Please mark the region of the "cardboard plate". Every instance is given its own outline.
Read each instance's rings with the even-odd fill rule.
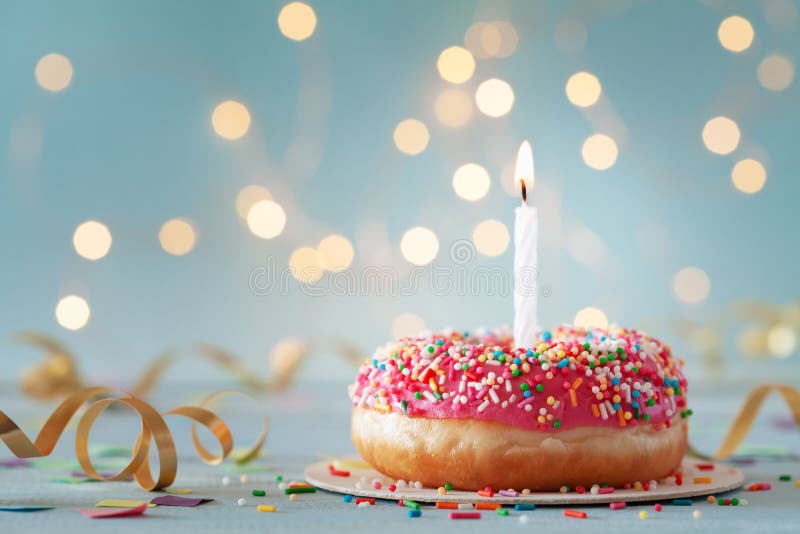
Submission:
[[[718,494],[736,489],[743,485],[745,475],[737,469],[723,463],[713,463],[713,469],[699,469],[697,465],[710,464],[710,462],[685,458],[682,465],[683,485],[660,480],[656,490],[640,491],[633,489],[615,489],[614,493],[592,494],[589,489],[584,493],[539,492],[511,497],[496,494],[492,497],[481,497],[476,492],[452,490],[443,495],[439,495],[436,488],[399,488],[392,493],[387,487],[395,482],[373,469],[350,468],[348,477],[332,475],[329,471],[330,461],[319,462],[308,466],[305,471],[305,480],[317,487],[329,491],[361,497],[396,500],[407,499],[419,502],[448,502],[465,503],[488,502],[503,504],[570,505],[600,504],[623,501],[628,502],[667,501],[674,499],[687,498]],[[711,483],[695,483],[694,478],[711,478]],[[383,489],[377,490],[372,486],[375,479],[381,481]],[[356,487],[361,481],[362,490]]]

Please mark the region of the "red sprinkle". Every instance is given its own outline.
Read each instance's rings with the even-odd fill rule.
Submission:
[[[452,520],[465,519],[481,519],[481,512],[450,512],[448,517]]]
[[[363,502],[367,502],[371,504],[371,505],[375,505],[375,499],[373,498],[356,498],[355,503],[358,504],[362,503]]]
[[[349,471],[339,470],[335,468],[331,463],[328,467],[329,469],[329,473],[333,476],[345,477],[349,477],[350,476],[350,472]]]
[[[654,510],[657,512],[661,512],[662,510],[662,506],[660,503],[656,503],[654,506]]]
[[[700,464],[695,464],[695,468],[702,470],[713,470],[715,466],[713,463],[702,463]]]
[[[615,489],[612,487],[600,487],[598,493],[601,494],[607,494],[614,493]]]
[[[483,490],[480,490],[476,493],[480,496],[485,497],[494,497],[494,492],[490,489],[492,488],[488,488]]]
[[[395,484],[392,484],[388,486],[389,491],[391,492],[395,492],[396,490],[397,489]]]
[[[627,506],[625,502],[613,502],[609,504],[609,508],[612,510],[616,510],[623,509]]]
[[[566,517],[568,517],[580,519],[585,519],[587,516],[586,512],[575,510],[569,509],[565,509],[562,514]]]

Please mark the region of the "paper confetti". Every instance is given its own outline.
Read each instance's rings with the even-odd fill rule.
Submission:
[[[12,468],[19,467],[27,467],[30,463],[29,461],[23,458],[13,458],[11,459],[7,459],[0,461],[0,467]]]
[[[165,488],[163,491],[166,493],[180,495],[190,494],[193,493],[193,490],[189,488]]]
[[[114,518],[141,515],[143,514],[148,506],[148,503],[143,503],[142,505],[134,508],[110,509],[106,510],[90,509],[79,509],[80,513],[86,517],[94,519],[97,518]]]
[[[165,496],[157,497],[151,500],[150,503],[155,505],[166,506],[191,507],[197,506],[215,500],[210,498],[189,498],[172,495],[167,495]]]
[[[104,499],[99,502],[94,506],[99,507],[104,507],[127,508],[136,508],[144,504],[148,507],[155,507],[157,504],[152,504],[145,501],[139,500],[117,499]]]

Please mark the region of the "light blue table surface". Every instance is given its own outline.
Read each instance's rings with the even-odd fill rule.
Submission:
[[[650,505],[638,505],[614,512],[603,506],[582,507],[589,514],[586,520],[565,519],[560,508],[541,507],[529,513],[526,524],[519,521],[523,512],[511,511],[507,518],[485,511],[481,521],[449,521],[446,511],[424,507],[421,519],[411,519],[393,502],[382,502],[365,509],[343,503],[341,495],[319,491],[290,502],[274,481],[279,473],[287,480],[301,478],[304,466],[317,460],[316,452],[338,455],[352,454],[348,425],[349,407],[343,384],[303,384],[292,391],[260,400],[271,416],[271,431],[267,444],[268,454],[246,468],[250,481],[242,485],[230,462],[220,467],[208,467],[194,456],[189,441],[188,424],[178,418],[169,419],[181,454],[177,487],[192,487],[195,496],[213,497],[215,502],[194,508],[158,507],[147,511],[144,517],[94,521],[81,516],[76,509],[92,507],[104,498],[149,499],[155,495],[145,493],[132,482],[64,484],[52,480],[70,474],[74,431],[68,431],[50,458],[34,467],[0,468],[0,505],[52,505],[56,509],[32,513],[0,512],[0,533],[73,532],[136,532],[159,530],[171,532],[305,531],[309,532],[391,532],[459,530],[465,532],[507,531],[512,532],[556,532],[647,531],[656,532],[703,531],[800,532],[800,491],[793,479],[800,476],[800,464],[795,457],[759,458],[754,464],[738,466],[745,472],[746,482],[771,481],[773,490],[761,492],[735,491],[728,495],[748,499],[748,506],[720,507],[697,498],[692,507],[664,506],[663,512],[655,513]],[[719,443],[748,386],[741,385],[707,385],[694,387],[691,396],[694,413],[691,423],[692,440],[700,450],[711,451]],[[788,412],[776,398],[769,401],[745,447],[768,446],[787,453],[800,453],[800,435],[789,421]],[[9,383],[0,388],[0,408],[33,436],[53,406],[23,400]],[[138,419],[123,410],[103,416],[92,433],[92,444],[130,444],[138,432]],[[247,401],[231,400],[221,411],[243,446],[257,434],[258,412]],[[162,410],[197,400],[216,387],[196,385],[160,386],[151,401]],[[257,513],[255,505],[264,502],[278,505],[277,513]],[[249,495],[253,488],[264,488],[268,495],[260,499]],[[792,482],[778,482],[780,474],[792,474]],[[638,513],[644,509],[650,514],[646,521],[639,520]],[[227,474],[234,481],[226,488],[221,481]],[[248,499],[245,507],[235,504],[240,496]],[[699,508],[703,515],[695,520],[691,513]],[[11,455],[2,447],[0,460]],[[110,460],[97,459],[100,468]]]

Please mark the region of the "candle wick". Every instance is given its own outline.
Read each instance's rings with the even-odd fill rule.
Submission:
[[[520,179],[521,189],[522,200],[523,204],[527,204],[527,192],[526,185],[524,179]]]

